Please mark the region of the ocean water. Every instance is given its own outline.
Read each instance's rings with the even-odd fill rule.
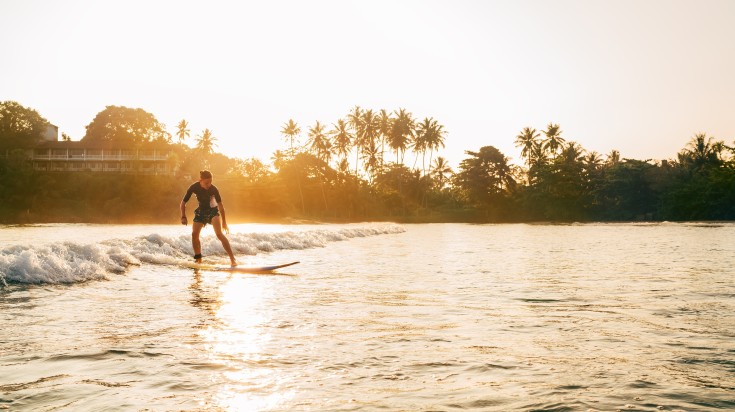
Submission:
[[[402,225],[372,224],[288,226],[274,225],[235,225],[229,238],[243,267],[301,261],[277,274],[263,275],[199,271],[182,266],[192,258],[187,229],[180,226],[49,225],[0,227],[0,410],[37,411],[510,411],[702,411],[735,409],[735,223],[582,224],[578,225],[474,225],[452,224]],[[210,228],[203,233],[204,254],[209,263],[228,263]]]

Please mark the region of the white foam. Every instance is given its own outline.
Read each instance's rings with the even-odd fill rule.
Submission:
[[[113,239],[95,245],[69,242],[41,246],[21,245],[10,246],[0,250],[0,284],[14,283],[43,284],[75,283],[107,279],[110,274],[124,272],[132,265],[150,264],[159,265],[177,265],[189,261],[193,252],[189,235],[170,237],[155,233],[132,239]],[[401,226],[390,224],[383,224],[339,229],[318,229],[303,231],[260,233],[235,233],[227,235],[235,255],[254,255],[281,250],[299,250],[326,246],[329,242],[344,241],[352,238],[405,232]],[[207,256],[224,254],[221,244],[214,234],[201,237],[202,253]]]

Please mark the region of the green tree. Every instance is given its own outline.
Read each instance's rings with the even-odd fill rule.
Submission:
[[[477,152],[465,151],[470,157],[461,161],[460,170],[454,177],[454,184],[463,194],[467,200],[485,213],[485,217],[494,220],[501,219],[507,217],[511,191],[515,189],[516,181],[508,158],[493,146],[484,146]]]
[[[332,145],[325,131],[325,126],[318,121],[317,120],[314,126],[308,130],[308,138],[307,145],[312,153],[319,159],[329,164],[332,152]]]
[[[604,220],[633,220],[652,219],[657,213],[658,205],[660,201],[659,194],[652,186],[652,181],[656,166],[644,161],[626,159],[606,167],[604,171],[604,178],[599,180],[593,191],[593,205],[596,218]]]
[[[389,145],[396,153],[396,164],[403,163],[403,156],[407,147],[409,147],[414,137],[415,120],[413,118],[411,113],[402,108],[401,108],[394,114],[396,115],[392,123],[392,125],[389,140]]]
[[[0,149],[10,149],[31,147],[37,143],[42,137],[50,123],[36,111],[25,107],[14,101],[5,101],[0,103]]]
[[[301,130],[297,123],[293,119],[289,119],[283,126],[281,130],[281,134],[287,139],[289,143],[290,155],[294,156],[294,143],[298,143],[298,137],[301,132]]]
[[[283,168],[284,167],[288,157],[286,153],[280,150],[276,150],[273,154],[271,158],[271,161],[273,165],[277,171]]]
[[[363,163],[365,170],[369,177],[369,180],[372,182],[375,173],[377,169],[381,166],[382,162],[381,152],[377,145],[378,142],[375,140],[370,141],[368,146],[363,148],[362,153]]]
[[[361,121],[362,125],[361,126],[362,136],[356,140],[359,147],[357,149],[362,153],[370,152],[366,155],[373,160],[379,160],[381,159],[376,152],[377,142],[379,138],[379,130],[380,126],[378,117],[374,113],[372,109],[363,111]],[[375,165],[371,166],[369,165],[365,167],[366,171]]]
[[[603,161],[601,156],[598,152],[594,151],[589,153],[585,156],[583,160],[584,160],[585,166],[589,172],[593,172],[598,170],[603,166]]]
[[[620,152],[617,150],[612,150],[607,156],[607,160],[606,164],[610,166],[614,165],[620,162],[621,158],[620,157]]]
[[[556,156],[557,152],[563,145],[566,140],[560,136],[562,132],[558,124],[549,123],[546,130],[543,132],[545,136],[544,143],[544,148],[550,152],[552,156]]]
[[[411,143],[411,147],[416,155],[416,159],[414,163],[414,169],[420,154],[423,158],[422,163],[422,170],[425,175],[425,155],[428,148],[428,144],[429,136],[432,132],[432,126],[430,118],[426,118],[415,125],[415,135],[413,140]]]
[[[704,133],[698,133],[690,140],[685,148],[678,155],[680,163],[687,167],[696,171],[700,171],[710,167],[717,167],[723,164],[722,153],[725,147],[723,141],[715,141],[713,137],[709,137]]]
[[[363,113],[362,109],[356,105],[347,116],[347,123],[352,130],[353,141],[352,146],[356,152],[356,158],[355,173],[357,174],[359,159],[359,153],[363,145],[364,134],[363,119],[362,115]]]
[[[520,134],[516,136],[515,145],[521,148],[521,157],[526,158],[526,164],[530,167],[532,163],[532,159],[535,147],[539,141],[538,139],[540,136],[536,129],[528,127],[525,127]]]
[[[524,198],[526,211],[531,215],[545,219],[569,221],[573,220],[586,219],[589,208],[589,193],[590,189],[583,161],[584,149],[575,142],[571,142],[562,145],[558,155],[549,162],[541,163],[536,167],[532,167],[533,175],[529,177],[532,183]]]
[[[384,159],[385,151],[385,143],[389,140],[393,119],[387,110],[381,109],[378,115],[379,132],[381,147],[381,159]]]
[[[429,159],[429,164],[431,165],[433,158],[434,152],[445,146],[445,139],[446,133],[442,125],[438,124],[438,122],[432,118],[430,118],[430,127],[428,135],[426,138],[426,146],[430,152]]]
[[[350,152],[353,139],[353,135],[350,133],[347,122],[343,119],[339,119],[337,123],[333,124],[333,129],[328,133],[332,136],[333,144],[332,148],[340,160],[346,160],[347,156]]]
[[[165,130],[165,126],[156,119],[154,115],[139,108],[129,108],[122,106],[107,106],[104,110],[97,114],[93,120],[86,127],[86,133],[82,140],[90,142],[111,142],[126,145],[137,146],[143,143],[157,141],[170,142],[170,134]]]
[[[436,187],[440,190],[444,188],[453,172],[447,160],[443,157],[439,156],[435,160],[430,172],[430,174],[436,183]]]
[[[236,171],[242,178],[246,184],[256,184],[266,182],[269,177],[270,177],[271,173],[267,166],[258,159],[253,157],[238,162]]]
[[[182,119],[178,124],[177,126],[177,130],[176,134],[179,140],[180,141],[178,142],[183,144],[186,138],[190,137],[190,131],[188,128],[188,123],[186,120]]]
[[[201,135],[197,136],[196,141],[196,149],[198,150],[206,156],[210,155],[214,152],[214,148],[216,145],[217,138],[213,135],[212,131],[206,128]]]
[[[434,151],[444,146],[445,131],[443,130],[443,126],[438,124],[438,122],[432,118],[426,118],[415,126],[415,137],[413,143],[413,150],[422,154],[422,166],[423,174],[426,175],[425,158],[427,150],[430,152],[429,164],[431,165]]]

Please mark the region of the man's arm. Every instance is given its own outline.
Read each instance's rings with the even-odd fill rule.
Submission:
[[[223,231],[228,234],[229,234],[229,229],[227,223],[226,224],[225,210],[222,202],[218,202],[218,208],[221,218]]]
[[[187,225],[188,223],[186,216],[186,212],[185,207],[186,203],[183,199],[180,204],[180,208],[181,222],[183,225]]]

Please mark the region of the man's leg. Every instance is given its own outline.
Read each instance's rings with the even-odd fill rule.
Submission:
[[[196,257],[194,262],[201,263],[201,252],[200,233],[204,225],[198,222],[193,222],[192,227],[192,244],[195,256],[199,256],[197,259]]]
[[[211,223],[217,237],[219,239],[230,258],[232,266],[236,266],[237,262],[232,251],[229,241],[222,231],[220,216],[216,216],[212,218]]]

